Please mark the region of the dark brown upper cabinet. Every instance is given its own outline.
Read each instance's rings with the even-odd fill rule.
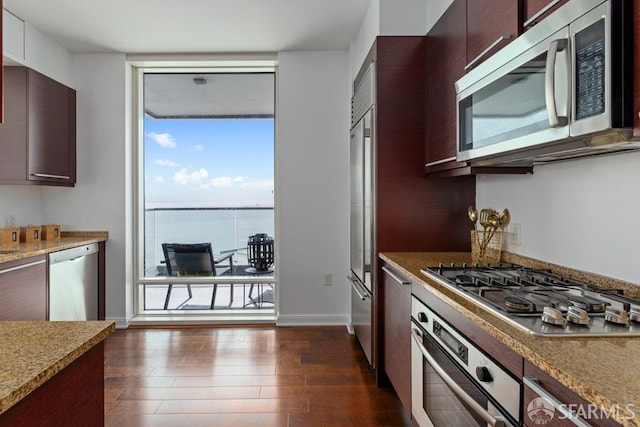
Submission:
[[[432,176],[448,177],[486,173],[506,173],[511,174],[530,173],[533,168],[485,167],[472,167],[468,163],[456,161],[457,147],[457,110],[455,82],[469,70],[482,62],[517,36],[519,25],[519,16],[518,2],[503,0],[455,0],[427,34],[425,39],[426,65],[425,112],[425,172]],[[492,47],[503,35],[505,38]],[[480,56],[475,63],[468,65]]]
[[[455,82],[465,74],[466,54],[466,23],[467,17],[466,0],[455,0],[428,33],[425,40],[426,76],[425,135],[426,173],[432,173],[464,167],[465,163],[456,162],[456,101]]]
[[[64,186],[73,186],[76,181],[76,95],[75,91],[54,80],[26,67],[4,67],[5,105],[5,120],[0,126],[0,184],[26,184]]]
[[[466,71],[474,68],[517,37],[520,32],[520,2],[511,0],[473,0],[467,2],[467,33],[466,44],[467,56]]]
[[[570,0],[523,0],[523,27],[524,31],[534,26],[558,8]]]

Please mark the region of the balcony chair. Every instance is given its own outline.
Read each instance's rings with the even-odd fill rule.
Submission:
[[[234,252],[227,253],[218,257],[214,257],[211,243],[182,244],[178,243],[164,243],[162,244],[168,276],[216,276],[216,265],[228,260],[230,269],[233,269],[233,258]],[[173,285],[169,283],[163,309],[167,310],[172,290]],[[210,308],[214,310],[218,284],[214,283]],[[230,284],[230,300],[228,306],[229,308],[233,302],[233,284]],[[192,298],[191,284],[186,284],[189,298]]]

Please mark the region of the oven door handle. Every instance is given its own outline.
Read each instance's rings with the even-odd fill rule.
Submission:
[[[566,405],[563,404],[548,392],[541,387],[537,378],[527,377],[523,377],[523,383],[533,391],[548,402],[568,420],[574,425],[581,427],[588,427],[591,425],[569,410]]]
[[[436,361],[424,346],[422,343],[422,337],[418,329],[412,327],[412,336],[414,341],[427,361],[440,377],[454,393],[459,398],[478,415],[491,426],[498,427],[507,427],[507,422],[503,417],[499,416],[495,417],[490,413],[463,390],[446,372]]]

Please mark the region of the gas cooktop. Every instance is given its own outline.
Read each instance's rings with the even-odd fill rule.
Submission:
[[[622,291],[597,289],[586,284],[558,276],[549,270],[533,269],[511,264],[504,264],[496,266],[454,265],[446,266],[441,264],[436,267],[427,267],[421,270],[424,275],[451,289],[460,295],[484,307],[496,315],[524,331],[534,335],[553,336],[640,336],[640,301],[625,296]]]

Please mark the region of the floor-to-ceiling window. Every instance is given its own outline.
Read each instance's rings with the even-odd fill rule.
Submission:
[[[277,302],[275,250],[277,239],[274,223],[275,67],[244,67],[236,65],[232,67],[139,67],[136,74],[137,100],[136,188],[137,272],[136,314],[148,320],[183,319],[192,322],[198,319],[233,321],[252,319],[273,319]]]

